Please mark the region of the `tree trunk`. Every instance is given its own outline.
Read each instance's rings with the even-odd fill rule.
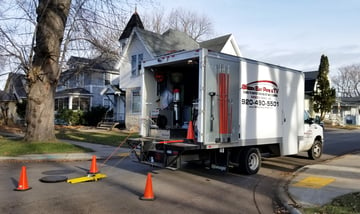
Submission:
[[[60,50],[70,6],[71,4],[71,0],[39,0],[39,5],[36,11],[38,24],[36,30],[36,46],[34,49],[35,52],[31,68],[27,74],[27,79],[29,88],[28,95],[28,101],[26,111],[26,115],[27,129],[25,135],[25,141],[51,141],[55,139],[54,128],[54,95],[60,73],[59,64]]]
[[[26,141],[55,141],[54,122],[54,94],[56,86],[46,82],[38,81],[33,83],[29,89],[28,99],[26,113],[27,128],[25,136]]]

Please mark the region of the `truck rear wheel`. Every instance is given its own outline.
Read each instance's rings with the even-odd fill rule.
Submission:
[[[261,156],[259,150],[256,148],[246,148],[240,152],[239,159],[239,168],[240,172],[241,172],[248,175],[256,174],[259,170],[261,166]]]
[[[318,140],[315,140],[313,146],[308,150],[308,154],[309,158],[313,159],[314,160],[319,159],[321,157],[323,149],[322,147],[322,143]]]

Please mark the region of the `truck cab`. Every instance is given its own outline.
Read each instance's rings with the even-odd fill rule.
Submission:
[[[303,152],[307,152],[309,157],[310,158],[315,160],[321,157],[323,150],[323,127],[312,118],[311,118],[309,113],[306,111],[304,111],[304,141],[301,142],[299,146],[299,150]]]

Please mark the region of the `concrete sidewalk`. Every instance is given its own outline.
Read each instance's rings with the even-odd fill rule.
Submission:
[[[354,192],[360,192],[360,152],[349,154],[326,161],[320,164],[306,166],[297,171],[293,176],[291,180],[279,187],[279,191],[280,199],[285,207],[292,213],[301,213],[297,208],[322,206],[323,205],[331,202],[335,198],[339,196]]]
[[[68,140],[61,140],[66,142],[86,148],[92,149],[95,152],[83,153],[70,153],[48,154],[39,154],[23,155],[14,157],[6,156],[0,156],[0,161],[7,160],[25,160],[29,161],[33,160],[52,161],[57,161],[86,160],[91,160],[92,156],[95,155],[97,159],[107,159],[111,154],[111,158],[122,157],[130,153],[130,149],[124,148],[119,148],[111,146],[97,144],[81,142]]]

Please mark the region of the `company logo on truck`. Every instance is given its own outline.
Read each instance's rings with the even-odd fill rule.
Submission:
[[[261,92],[277,95],[279,91],[277,84],[275,82],[267,80],[259,80],[261,81],[257,81],[251,82],[247,84],[242,84],[241,90],[245,90],[257,92]]]
[[[254,81],[246,84],[242,84],[241,87],[241,103],[242,105],[246,105],[252,108],[269,108],[278,107],[279,103],[278,98],[279,88],[276,82],[268,80],[257,80],[259,81]]]

